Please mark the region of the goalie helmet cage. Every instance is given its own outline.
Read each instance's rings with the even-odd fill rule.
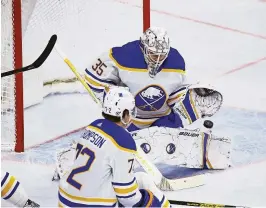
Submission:
[[[40,18],[38,16],[38,12],[33,13],[35,8],[42,0],[1,0],[1,72],[17,69],[23,67],[23,62],[28,65],[29,61],[25,62],[25,56],[30,56],[24,53],[25,49],[32,43],[24,40],[26,31],[30,30],[28,25],[34,21],[35,28],[40,26],[39,30],[43,30],[47,24],[53,24],[54,19],[59,18],[55,7],[59,4],[61,13],[67,7],[63,4],[73,4],[71,12],[74,12],[74,4],[68,0],[53,0],[44,1],[48,10],[39,15],[48,15],[46,23],[46,19]],[[25,72],[9,76],[1,79],[1,151],[9,151],[24,152],[24,108],[40,102],[42,98],[32,102],[25,101],[25,94],[34,94],[33,92],[27,93],[25,91],[25,86],[29,82],[34,80],[33,76],[29,76],[30,72]],[[141,0],[142,8],[142,22],[137,22],[143,31],[150,27],[150,0]],[[51,34],[47,35],[46,39],[42,38],[38,38],[35,32],[31,32],[32,34],[31,38],[36,39],[34,44],[45,44]],[[85,1],[90,3],[90,0],[75,0],[75,4],[79,5],[75,12],[80,12],[81,8]],[[34,57],[31,56],[31,60],[30,62],[42,52],[43,45],[40,45],[39,51],[35,51]],[[112,0],[108,2],[115,4],[120,4],[116,0]],[[69,11],[62,15],[68,16]],[[68,24],[66,20],[63,24]],[[53,32],[57,32],[55,29]]]

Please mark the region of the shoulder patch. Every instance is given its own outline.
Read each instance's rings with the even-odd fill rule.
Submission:
[[[134,153],[136,150],[136,144],[130,133],[121,127],[106,119],[98,119],[90,124],[88,127],[90,129],[96,132],[101,134],[108,139],[119,149],[123,151],[132,152]]]

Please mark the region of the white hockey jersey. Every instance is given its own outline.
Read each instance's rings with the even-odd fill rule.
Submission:
[[[59,207],[81,207],[90,206],[94,207],[101,206],[112,207],[116,206],[118,202],[127,207],[130,207],[139,202],[142,197],[137,184],[133,171],[134,153],[136,150],[136,145],[130,134],[121,127],[105,119],[99,119],[90,124],[79,140],[77,140],[77,149],[76,159],[72,168],[60,181],[59,194]]]
[[[96,94],[103,93],[104,87],[110,85],[127,86],[135,97],[135,101],[137,110],[137,116],[132,123],[140,128],[150,127],[149,126],[160,117],[167,115],[171,112],[171,108],[185,92],[185,88],[180,87],[184,84],[185,78],[185,65],[184,60],[177,50],[171,47],[168,57],[160,67],[160,72],[153,78],[149,77],[147,70],[147,65],[140,47],[140,41],[137,40],[126,44],[121,47],[114,47],[107,53],[102,54],[95,62],[92,66],[88,66],[85,72],[85,78],[87,83]]]

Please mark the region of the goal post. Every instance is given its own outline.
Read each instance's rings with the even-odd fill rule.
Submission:
[[[133,3],[138,5],[138,7],[132,6],[130,0],[105,0],[101,1],[95,0],[1,0],[1,72],[4,72],[20,68],[33,62],[36,57],[40,54],[50,38],[53,34],[57,35],[59,44],[76,66],[81,74],[89,63],[101,53],[116,45],[120,45],[132,40],[136,39],[140,36],[142,31],[147,29],[150,25],[150,0],[137,0]],[[10,76],[1,78],[1,151],[9,150],[19,152],[23,152],[30,134],[31,123],[25,121],[27,114],[24,109],[42,102],[44,97],[52,93],[65,93],[76,92],[80,90],[84,92],[83,88],[77,81],[58,55],[53,50],[49,57],[40,68]],[[41,132],[47,129],[37,129]],[[42,118],[35,115],[37,120]]]
[[[23,93],[23,73],[20,73],[15,75],[15,109],[16,113],[15,118],[15,124],[16,132],[15,134],[16,138],[16,142],[15,151],[18,152],[23,152],[24,150],[24,119],[23,121],[24,115]],[[23,66],[22,57],[22,28],[21,7],[21,1],[19,0],[12,0],[13,8],[13,16],[15,21],[14,22],[13,30],[14,50],[14,69],[18,69],[22,67]]]
[[[143,32],[147,30],[150,26],[150,0],[143,0]]]
[[[1,79],[1,131],[1,149],[6,150],[13,150],[13,149],[17,152],[24,152],[24,118],[23,91],[23,75],[24,74],[20,73],[6,78]],[[21,9],[21,0],[13,0],[7,1],[1,0],[1,72],[12,70],[22,67],[22,32]]]

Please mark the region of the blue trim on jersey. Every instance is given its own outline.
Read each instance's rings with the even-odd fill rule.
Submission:
[[[169,96],[170,97],[175,94],[181,91],[186,89],[186,87],[181,87],[183,88],[180,88],[177,90],[171,93]]]
[[[117,202],[116,202],[112,205],[111,206],[107,205],[89,205],[85,204],[77,203],[70,201],[65,198],[59,193],[58,192],[59,201],[65,205],[69,207],[115,207]]]
[[[130,68],[145,69],[147,70],[147,64],[145,61],[143,53],[141,49],[141,44],[140,40],[136,40],[131,42],[130,42],[120,47],[113,47],[112,50],[112,54],[113,58],[117,61],[117,63],[124,67]],[[160,71],[162,69],[174,69],[181,70],[185,71],[185,63],[183,58],[177,50],[171,47],[167,58],[160,67]]]
[[[100,93],[104,92],[104,89],[98,89],[94,87],[88,83],[87,83],[90,88],[94,91]]]
[[[176,49],[171,47],[167,58],[162,65],[162,68],[166,69],[170,68],[168,69],[174,69],[181,70],[185,71],[185,63],[184,59],[180,53]]]
[[[192,122],[196,121],[197,119],[192,107],[190,101],[190,93],[187,93],[184,100],[183,101],[184,106],[186,109],[190,117]]]
[[[140,41],[138,40],[127,43],[120,47],[113,47],[112,50],[112,55],[115,60],[121,65],[125,67],[131,68],[146,69],[147,71],[147,65],[145,61],[144,56],[140,47]]]
[[[3,199],[7,200],[8,199],[11,197],[12,197],[13,193],[14,194],[18,187],[20,183],[19,184],[18,180],[15,186],[8,196],[4,197]]]
[[[9,175],[9,173],[7,171],[4,177],[1,182],[1,188],[3,186],[7,179]]]
[[[147,119],[147,120],[152,119],[157,119],[162,117],[160,116],[156,117],[155,115],[155,117],[145,118],[137,116],[135,118],[144,120]]]
[[[207,164],[206,154],[207,150],[207,143],[209,135],[206,133],[204,133],[204,145],[203,149],[204,147],[203,152],[203,167],[204,169],[208,169]]]
[[[104,132],[112,137],[117,143],[120,146],[127,149],[136,151],[136,145],[134,140],[128,131],[127,131],[122,127],[106,119],[98,119],[91,123],[90,125],[102,130]]]
[[[165,199],[165,196],[163,194],[163,197],[161,201],[160,202],[162,205]]]
[[[118,199],[119,198],[130,198],[136,195],[136,192],[132,194],[127,196],[122,196],[116,195]]]
[[[87,70],[89,69],[85,69],[85,72],[90,76],[100,82],[103,82],[109,84],[116,85],[116,83],[112,81],[104,80],[97,77],[89,71]]]
[[[174,103],[170,105],[169,104],[167,105],[171,108],[173,108],[176,103]]]
[[[112,185],[119,186],[127,186],[133,184],[136,180],[135,176],[132,181],[127,183],[124,183],[112,182]]]

